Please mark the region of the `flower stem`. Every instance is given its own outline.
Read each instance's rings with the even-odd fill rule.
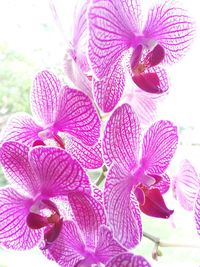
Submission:
[[[97,181],[96,182],[96,186],[100,186],[100,185],[104,180],[106,176],[107,168],[105,165],[102,167],[102,172]]]
[[[154,248],[152,252],[152,258],[156,260],[157,260],[158,256],[161,256],[162,254],[160,250],[159,251],[159,247],[169,247],[186,248],[200,248],[200,242],[199,244],[195,243],[174,243],[162,241],[157,237],[150,234],[146,232],[143,232],[143,236],[150,240],[155,244]]]

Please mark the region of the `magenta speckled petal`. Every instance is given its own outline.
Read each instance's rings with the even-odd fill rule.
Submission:
[[[41,230],[32,230],[27,226],[26,221],[26,217],[29,211],[29,209],[32,203],[30,199],[23,197],[19,194],[13,189],[8,187],[0,190],[0,244],[5,247],[11,249],[21,250],[30,249],[34,247],[39,241],[41,237]]]
[[[140,241],[141,237],[141,233],[140,228],[141,224],[140,219],[139,213],[140,215],[139,208],[136,201],[135,204],[137,205],[131,205],[131,195],[132,185],[128,179],[128,173],[125,173],[125,171],[120,170],[119,166],[114,165],[109,171],[106,181],[104,193],[104,201],[107,217],[111,227],[112,227],[113,231],[114,238],[118,240],[121,244],[128,248],[135,247]],[[134,214],[138,214],[135,218]]]
[[[96,248],[96,252],[95,254],[99,261],[105,264],[106,263],[114,257],[124,252],[126,252],[126,249],[121,246],[113,237],[113,235],[111,231],[105,226],[101,226],[99,236],[98,242]]]
[[[66,151],[80,163],[83,168],[89,169],[93,169],[100,168],[103,164],[103,160],[102,156],[101,147],[100,143],[98,143],[91,147],[92,146],[87,146],[82,143],[77,139],[72,137],[67,137],[66,141],[65,146]]]
[[[196,171],[192,165],[189,161],[185,159],[181,162],[180,169],[176,177],[174,177],[173,182],[173,187],[174,193],[177,199],[182,207],[187,210],[193,210],[194,206],[196,195],[200,187],[200,179]]]
[[[173,125],[170,121],[161,120],[155,123],[149,128],[144,137],[143,142],[142,153],[142,157],[141,161],[145,168],[148,173],[156,174],[160,174],[164,172],[168,166],[176,150],[178,139],[177,127]]]
[[[94,79],[93,87],[94,93],[94,97],[100,109],[104,112],[109,112],[113,110],[119,101],[121,97],[124,90],[125,82],[125,73],[123,68],[120,64],[121,59],[120,57],[118,62],[118,59],[111,67],[108,76],[105,76],[102,80],[98,80],[100,81]]]
[[[122,165],[125,169],[130,170],[136,166],[138,160],[140,133],[140,128],[137,116],[133,112],[129,104],[124,104],[115,110],[111,116],[107,124],[105,129],[104,136],[102,144],[104,158],[107,164],[111,165],[112,162],[116,162],[117,164]]]
[[[61,266],[65,267],[69,267],[76,266],[77,263],[84,258],[81,254],[84,250],[84,242],[81,237],[80,233],[76,224],[72,221],[65,221],[63,224],[62,230],[59,236],[44,253],[47,258],[48,258],[55,261]]]
[[[35,123],[33,119],[29,114],[25,113],[18,113],[10,117],[6,125],[1,134],[0,139],[0,144],[6,141],[13,141],[20,142],[28,146],[32,146],[33,142],[38,139],[38,133],[43,129]]]
[[[139,16],[139,5],[134,5],[136,1],[131,1],[127,0],[125,1],[103,0],[93,0],[88,14],[89,16],[89,57],[91,64],[91,66],[96,76],[100,79],[108,75],[111,66],[117,61],[124,51],[128,49],[131,45],[131,42],[134,41],[135,36],[134,32],[138,30],[137,25],[138,25],[134,17]]]
[[[96,111],[90,99],[85,94],[80,91],[73,89],[64,86],[60,95],[60,104],[57,115],[55,123],[55,128],[62,132],[66,132],[81,140],[85,144],[90,146],[96,144],[100,135],[100,121]]]
[[[200,188],[198,192],[197,192],[195,205],[194,208],[194,215],[196,226],[197,232],[200,237]]]
[[[151,187],[152,188],[157,188],[160,192],[162,194],[166,193],[169,190],[170,186],[170,177],[165,173],[161,175],[161,181],[160,181]]]
[[[87,246],[91,249],[95,248],[97,242],[99,231],[100,225],[102,224],[106,224],[106,218],[104,212],[103,206],[91,196],[86,194],[74,192],[70,192],[68,196],[69,201],[74,214],[75,218],[82,233],[85,241],[86,246]]]
[[[133,254],[129,253],[124,253],[115,257],[109,262],[104,266],[107,267],[151,267],[151,266],[144,257],[140,256],[134,256]]]
[[[179,8],[174,0],[170,1],[165,1],[164,4],[157,4],[154,8],[150,10],[148,15],[147,20],[143,33],[146,38],[152,39],[156,41],[164,48],[165,52],[165,57],[164,61],[168,63],[176,62],[184,55],[190,44],[193,38],[194,32],[194,24],[191,19],[187,14],[186,10]]]
[[[50,124],[54,122],[58,106],[59,96],[58,98],[60,87],[61,89],[61,84],[57,77],[52,73],[46,70],[39,73],[38,73],[33,82],[33,85],[31,93],[31,109],[34,117],[42,123],[42,125],[46,125]]]
[[[11,142],[6,142],[2,145],[1,152],[1,163],[5,174],[7,178],[14,188],[21,193],[26,196],[34,196],[38,190],[39,188],[38,184],[38,180],[33,171],[29,163],[28,158],[28,154],[29,148],[21,143],[13,142],[9,141]]]
[[[39,185],[43,195],[47,197],[52,197],[66,195],[70,190],[77,191],[82,191],[90,193],[90,183],[88,178],[86,174],[82,168],[77,162],[77,161],[72,159],[70,155],[64,150],[59,148],[51,147],[36,147],[31,150],[29,155],[30,163],[39,181]]]

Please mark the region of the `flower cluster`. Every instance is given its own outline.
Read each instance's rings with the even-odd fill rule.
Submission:
[[[164,65],[176,62],[182,57],[192,41],[195,26],[184,9],[177,7],[173,1],[155,5],[148,13],[146,22],[142,24],[140,0],[93,0],[78,4],[76,9],[72,38],[65,57],[65,71],[73,86],[64,85],[52,72],[45,70],[38,73],[33,82],[30,101],[32,114],[18,113],[11,116],[0,136],[0,163],[10,185],[0,189],[0,246],[18,250],[30,249],[37,245],[46,257],[64,267],[80,267],[101,266],[112,267],[129,266],[146,267],[151,266],[143,256],[134,255],[132,251],[140,242],[143,234],[141,212],[149,216],[166,219],[174,212],[168,208],[163,196],[170,188],[170,177],[167,173],[167,169],[174,155],[178,145],[178,135],[177,128],[172,122],[165,120],[156,121],[156,105],[166,95],[169,88],[168,78]],[[186,209],[194,210],[198,234],[200,234],[200,180],[188,161],[182,165],[180,172],[172,181],[174,195]],[[104,169],[96,184],[100,185],[102,177],[106,176],[103,188],[92,183],[87,170]],[[55,7],[51,0],[51,6],[54,10],[54,17],[58,20]]]

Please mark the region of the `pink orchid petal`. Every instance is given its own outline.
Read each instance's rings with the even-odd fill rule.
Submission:
[[[157,104],[163,99],[163,95],[159,95],[151,94],[147,93],[142,90],[138,88],[132,88],[132,91],[126,93],[125,96],[125,101],[130,104],[133,108],[138,117],[140,122],[146,125],[147,125],[153,121],[155,121],[155,120],[157,113]]]
[[[103,193],[101,189],[95,185],[92,185],[92,196],[102,205],[104,205],[103,200]]]
[[[145,73],[138,74],[133,76],[132,78],[136,85],[145,92],[153,94],[162,94],[168,91],[169,87],[169,82],[166,71],[158,66],[154,66],[156,67],[153,67],[146,69]]]
[[[135,68],[138,66],[138,65],[140,61],[142,56],[143,47],[140,43],[135,49],[131,57],[131,61],[130,59],[131,64],[131,68],[134,73]]]
[[[106,263],[114,257],[120,254],[121,253],[126,252],[126,249],[119,244],[113,237],[113,235],[111,231],[105,226],[101,226],[99,236],[98,243],[97,243],[95,256],[99,259],[99,261],[105,264]]]
[[[72,221],[65,221],[62,228],[61,232],[58,237],[48,248],[48,249],[43,251],[44,254],[50,259],[55,261],[61,266],[69,267],[74,266],[81,260],[85,258],[81,255],[84,250],[84,242],[81,237],[80,233],[76,224]]]
[[[106,224],[106,218],[104,212],[103,206],[98,202],[91,196],[82,193],[70,192],[68,196],[70,204],[74,214],[75,218],[82,233],[85,241],[86,246],[90,248],[90,249],[94,249],[96,245],[98,237],[100,225],[102,224]]]
[[[30,152],[29,157],[31,166],[39,180],[40,191],[42,192],[42,195],[48,198],[58,196],[67,195],[70,190],[77,191],[82,191],[90,193],[90,183],[88,178],[86,174],[82,168],[77,162],[77,161],[72,159],[70,155],[64,150],[59,148],[51,147],[34,147]]]
[[[99,168],[103,165],[103,161],[102,156],[101,147],[100,143],[95,144],[93,147],[89,146],[87,146],[82,143],[77,139],[72,137],[68,137],[66,141],[65,146],[66,151],[80,163],[83,168],[90,169],[94,169]]]
[[[200,179],[195,169],[192,165],[188,160],[183,160],[180,165],[180,169],[176,177],[174,177],[173,184],[174,189],[174,193],[177,199],[182,207],[187,210],[193,210],[194,208],[194,204],[197,192],[200,187]]]
[[[173,210],[169,210],[166,205],[164,200],[160,192],[157,188],[152,188],[154,189],[150,189],[145,192],[145,201],[144,203],[140,203],[140,210],[145,214],[154,217],[159,218],[168,219],[170,215],[174,212]]]
[[[124,253],[115,257],[109,262],[104,266],[107,267],[141,267],[151,267],[151,266],[144,257],[140,256],[134,256],[133,254],[129,253]]]
[[[158,44],[158,45],[155,46],[152,51],[149,52],[146,56],[144,60],[145,62],[145,66],[149,67],[147,68],[155,66],[162,62],[165,56],[165,52],[162,46]]]
[[[196,196],[196,200],[194,208],[194,216],[196,225],[196,229],[199,236],[200,236],[200,189],[199,189]]]
[[[148,130],[145,135],[143,140],[142,155],[141,163],[145,167],[147,172],[155,174],[160,174],[164,173],[170,162],[176,150],[177,145],[178,141],[177,127],[173,125],[170,121],[161,120],[153,124]]]
[[[88,12],[89,20],[89,51],[88,51],[92,69],[97,77],[101,79],[108,75],[110,68],[119,58],[123,53],[126,50],[131,46],[131,42],[135,37],[135,32],[138,32],[138,18],[140,13],[139,8],[139,4],[135,5],[135,1],[130,1],[128,0],[119,2],[112,0],[93,0]]]
[[[143,73],[135,75],[132,78],[134,82],[138,87],[146,92],[150,93],[154,93],[156,94],[160,93],[159,87],[160,83],[158,76],[156,73]]]
[[[130,105],[124,104],[116,109],[111,116],[107,124],[104,132],[104,136],[102,144],[103,152],[105,161],[109,166],[113,162],[123,166],[126,170],[130,170],[136,166],[138,160],[140,133],[140,128],[139,124],[138,119],[131,109]]]
[[[18,113],[10,117],[6,125],[1,134],[0,139],[0,144],[6,141],[13,141],[20,142],[28,146],[32,146],[35,140],[39,139],[38,134],[39,132],[43,130],[43,128],[37,125],[29,114],[25,113]]]
[[[165,57],[164,62],[170,63],[177,62],[184,55],[186,51],[189,47],[193,38],[194,32],[194,24],[191,18],[187,16],[187,12],[182,8],[177,7],[176,1],[165,1],[164,4],[158,4],[153,8],[149,12],[147,19],[146,25],[145,25],[143,33],[146,38],[155,40],[164,48],[165,52]]]
[[[160,176],[161,178],[161,180],[150,188],[157,188],[160,192],[162,194],[166,193],[169,190],[170,186],[170,180],[169,176],[165,173],[164,173]]]
[[[34,117],[41,122],[43,126],[46,125],[53,123],[55,119],[58,107],[59,99],[58,94],[59,96],[59,91],[61,87],[61,83],[55,75],[49,71],[45,70],[37,74],[33,82],[33,85],[31,93],[31,109]]]
[[[129,180],[127,174],[119,168],[119,166],[114,165],[109,171],[106,181],[105,185],[104,194],[104,201],[107,217],[110,224],[113,230],[114,238],[120,242],[124,246],[128,248],[134,247],[140,242],[141,236],[141,228],[140,230],[141,222],[140,213],[137,201],[131,204],[131,198],[134,196],[131,196],[132,185]]]
[[[6,142],[2,145],[1,150],[1,162],[3,169],[4,172],[8,180],[16,190],[26,196],[35,196],[37,193],[39,188],[38,184],[38,180],[31,167],[29,163],[28,157],[28,153],[29,149],[28,147],[20,143],[9,141],[11,142]]]
[[[27,226],[26,221],[26,217],[32,204],[32,202],[30,199],[23,197],[19,194],[13,189],[8,187],[0,190],[0,244],[5,247],[10,249],[21,250],[30,249],[37,245],[41,237],[41,230],[32,230]]]
[[[93,99],[92,88],[92,83],[83,72],[74,60],[67,54],[66,53],[64,60],[64,69],[67,76],[71,81],[72,83],[72,87],[75,87],[76,89],[81,91],[87,95],[91,100]]]
[[[56,120],[54,127],[59,131],[68,133],[81,140],[85,144],[90,146],[95,144],[98,140],[100,133],[100,121],[96,111],[90,99],[86,95],[79,91],[74,89],[69,88],[66,86],[64,86],[60,95],[60,104],[57,115]]]
[[[112,65],[108,74],[108,76],[105,76],[102,80],[98,80],[100,81],[94,79],[93,87],[94,93],[94,97],[96,101],[99,108],[104,112],[109,112],[113,110],[119,101],[121,97],[124,90],[125,82],[125,73],[124,69],[120,64],[121,60],[121,57]]]

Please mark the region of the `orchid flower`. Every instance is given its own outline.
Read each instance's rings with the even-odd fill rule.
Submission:
[[[72,191],[68,196],[74,216],[74,220],[68,220],[63,223],[62,231],[59,236],[48,249],[44,251],[45,255],[50,259],[55,260],[61,267],[88,267],[95,266],[99,267],[103,264],[110,266],[111,262],[116,264],[119,260],[115,257],[121,256],[119,258],[126,257],[128,251],[123,247],[114,239],[111,231],[106,224],[106,218],[103,207],[100,203],[91,196],[84,194],[75,195]],[[133,258],[134,254],[130,254],[128,258]],[[132,264],[132,261],[128,259],[127,262]],[[143,259],[143,262],[147,264],[147,260]],[[140,265],[143,266],[151,266],[149,265]]]
[[[143,21],[140,1],[136,0],[125,0],[121,1],[115,0],[92,0],[88,13],[89,29],[89,51],[88,51],[91,67],[97,80],[94,85],[94,93],[101,109],[106,112],[112,111],[120,99],[124,90],[125,80],[125,73],[130,72],[134,83],[141,89],[147,92],[152,93],[159,94],[167,91],[169,86],[166,71],[162,68],[162,63],[166,63],[170,64],[179,61],[189,47],[194,35],[194,23],[183,8],[178,7],[174,1],[167,1],[162,4],[158,4],[149,10],[145,24]]]
[[[1,143],[7,140],[20,142],[30,146],[38,145],[44,144],[45,140],[51,139],[55,141],[57,145],[65,149],[70,153],[72,153],[74,157],[82,162],[84,167],[94,168],[99,167],[103,164],[100,154],[99,144],[96,144],[100,135],[100,121],[96,111],[91,101],[84,93],[66,86],[61,87],[61,83],[54,74],[48,71],[43,71],[38,73],[33,83],[31,95],[31,108],[33,117],[26,113],[19,113],[12,116],[8,122],[7,125],[1,135]],[[64,139],[59,135],[61,134],[65,135]]]
[[[178,201],[182,207],[186,210],[190,211],[194,211],[194,215],[197,231],[200,236],[200,180],[198,175],[195,169],[189,161],[185,159],[181,162],[179,171],[177,175],[173,177],[172,184],[172,188],[174,196]]]
[[[140,148],[141,144],[140,139],[141,131],[137,116],[128,104],[123,104],[121,107],[117,108],[111,116],[106,126],[102,145],[104,158],[106,163],[110,168],[106,179],[104,193],[104,202],[109,222],[113,229],[115,238],[124,245],[129,248],[135,246],[140,240],[142,232],[142,228],[140,214],[140,210],[150,216],[162,218],[167,218],[174,212],[166,207],[162,194],[169,189],[169,177],[165,172],[175,152],[178,140],[177,129],[171,122],[162,120],[155,123],[149,128],[143,138],[142,150],[140,153]]]
[[[58,198],[64,201],[70,192],[72,192],[77,195],[84,193],[91,194],[90,182],[86,174],[76,160],[72,159],[70,155],[63,149],[52,147],[43,147],[45,146],[31,148],[16,142],[5,142],[0,149],[0,160],[5,174],[12,186],[1,188],[0,193],[0,243],[3,247],[19,250],[29,249],[37,245],[43,238],[45,242],[45,248],[50,246],[58,237],[63,227],[63,217],[60,208],[56,203]]]

